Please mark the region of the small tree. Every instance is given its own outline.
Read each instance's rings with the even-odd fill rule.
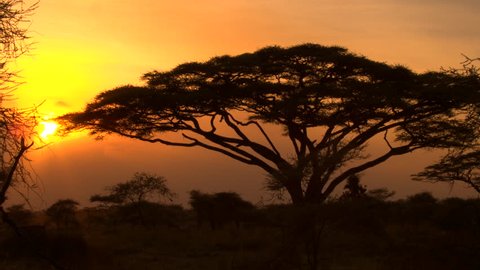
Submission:
[[[91,202],[97,202],[109,204],[116,204],[139,203],[152,199],[167,200],[171,201],[176,195],[167,187],[165,177],[153,175],[142,172],[136,172],[130,180],[124,183],[119,183],[106,189],[109,193],[105,195],[93,195],[90,199]]]
[[[366,197],[366,192],[367,190],[365,186],[360,184],[360,179],[357,175],[353,175],[348,178],[344,187],[344,191],[341,197],[341,199],[353,199]]]
[[[57,228],[67,228],[76,227],[78,224],[75,214],[79,203],[73,200],[69,199],[62,199],[64,200],[59,200],[53,204],[46,210],[46,214],[52,222],[54,222]]]
[[[151,200],[166,200],[171,201],[176,195],[166,186],[166,178],[142,172],[136,172],[129,181],[123,183],[119,183],[113,186],[105,188],[109,193],[105,195],[92,195],[89,201],[101,203],[108,207],[107,211],[114,215],[113,220],[119,219],[123,222],[132,224],[153,225],[156,223],[156,219],[151,217],[152,213],[162,214],[162,210],[169,210],[156,203],[152,203]]]

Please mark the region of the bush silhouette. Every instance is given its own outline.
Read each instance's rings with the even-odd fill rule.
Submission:
[[[19,226],[23,226],[27,225],[31,223],[34,215],[32,211],[28,209],[26,209],[24,204],[16,204],[7,208],[7,212],[10,218]]]
[[[59,200],[53,204],[46,210],[46,214],[50,220],[54,223],[57,229],[64,228],[74,228],[78,226],[78,222],[76,216],[76,211],[79,203],[73,200],[69,199],[62,199],[64,200]]]
[[[238,228],[241,222],[247,220],[255,208],[252,204],[242,199],[237,193],[231,192],[223,192],[211,194],[207,194],[194,190],[190,192],[190,204],[197,216],[197,223],[199,227],[203,222],[207,221],[212,229],[216,229],[222,227],[225,223],[233,222],[236,226]]]

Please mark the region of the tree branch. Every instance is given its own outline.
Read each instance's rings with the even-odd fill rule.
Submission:
[[[6,198],[6,194],[12,183],[14,178],[14,175],[21,160],[25,152],[33,146],[33,142],[29,144],[26,144],[24,138],[21,138],[20,143],[20,148],[17,153],[13,160],[13,162],[10,168],[3,184],[0,190],[0,205],[1,205],[5,202]]]
[[[158,138],[148,138],[137,135],[134,135],[116,130],[112,130],[108,131],[128,138],[130,138],[137,139],[143,141],[151,143],[160,143],[169,146],[177,146],[188,147],[192,147],[198,145],[194,142],[190,143],[185,143],[173,142],[165,140]]]
[[[229,118],[230,118],[237,124],[244,126],[252,125],[252,124],[256,126],[260,131],[269,144],[272,149],[275,153],[277,155],[281,158],[281,153],[279,152],[266,132],[257,121],[249,121],[245,123],[242,122],[234,118],[232,114],[231,113],[227,113],[225,117],[227,124],[233,128],[236,132],[240,132],[242,134],[246,137],[246,136],[239,128],[235,126],[235,124],[231,122]],[[247,140],[251,142],[252,141],[247,138]]]
[[[238,154],[235,154],[222,148],[206,144],[196,139],[185,134],[183,134],[184,137],[193,141],[194,146],[199,146],[213,151],[221,153],[246,164],[250,164],[258,166],[270,173],[276,172],[276,170],[272,167],[263,161],[252,155],[247,152],[225,143],[216,143]]]
[[[354,174],[357,174],[367,169],[377,165],[384,162],[390,158],[397,155],[401,155],[406,153],[411,152],[419,148],[420,147],[414,147],[409,144],[402,146],[393,148],[389,151],[383,155],[378,157],[377,158],[364,163],[360,165],[349,169],[344,172],[338,176],[333,180],[330,183],[326,189],[323,193],[324,198],[325,197],[332,193],[336,186],[337,186],[350,176]]]

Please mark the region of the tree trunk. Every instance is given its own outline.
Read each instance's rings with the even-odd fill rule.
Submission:
[[[299,179],[293,178],[295,179],[289,179],[287,183],[286,188],[289,194],[293,204],[300,205],[298,204],[302,204],[305,202],[305,198],[301,187],[301,180]]]
[[[325,201],[325,196],[322,192],[321,176],[322,174],[318,172],[314,172],[311,176],[309,180],[307,188],[305,194],[305,201],[309,203],[316,204],[323,203],[324,199]]]

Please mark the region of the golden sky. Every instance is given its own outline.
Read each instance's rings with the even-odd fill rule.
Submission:
[[[342,46],[375,60],[405,65],[417,71],[437,70],[441,67],[457,66],[462,60],[461,53],[474,57],[480,56],[480,1],[474,0],[375,0],[348,0],[344,1],[326,0],[234,0],[178,0],[174,1],[144,0],[42,0],[31,19],[30,34],[34,43],[29,54],[22,57],[13,67],[18,70],[24,83],[16,93],[18,106],[29,107],[44,103],[39,109],[43,115],[54,117],[67,112],[79,110],[99,92],[124,84],[138,84],[141,74],[154,69],[165,70],[187,61],[202,61],[218,55],[248,52],[270,45],[293,45],[306,42]],[[147,171],[166,176],[174,190],[182,195],[191,188],[199,188],[206,191],[234,190],[243,193],[249,200],[258,201],[261,194],[262,172],[217,155],[200,150],[189,150],[150,145],[117,138],[96,142],[88,138],[77,138],[73,140],[56,141],[50,147],[33,154],[34,164],[45,189],[45,200],[49,202],[63,196],[85,202],[92,193],[100,192],[103,186],[125,180],[136,171]],[[396,167],[376,168],[371,177],[371,186],[388,186],[402,195],[433,187],[411,182],[406,173],[404,167],[411,167],[408,161],[393,161]],[[394,182],[386,184],[380,180],[393,170],[400,171],[401,184]],[[179,171],[187,162],[196,163],[190,173]],[[437,187],[439,196],[448,196],[449,189]],[[215,161],[208,163],[199,158],[206,156]]]

